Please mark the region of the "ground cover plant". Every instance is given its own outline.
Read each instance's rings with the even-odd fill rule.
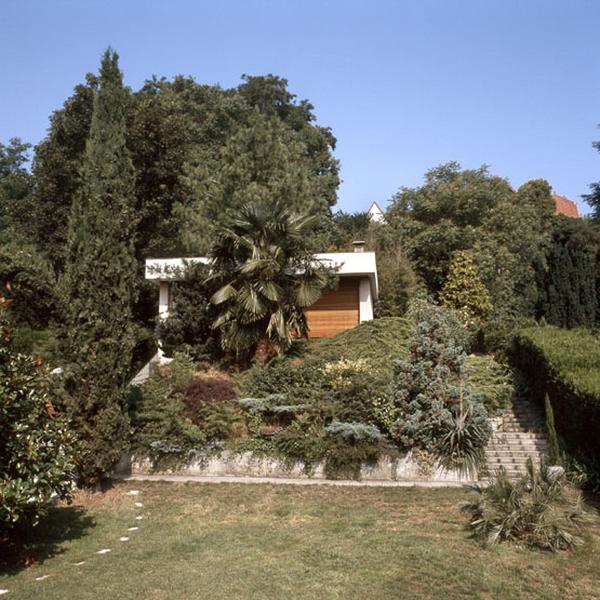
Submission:
[[[55,508],[35,538],[28,541],[27,554],[39,562],[32,568],[3,565],[0,588],[10,590],[6,597],[53,600],[111,598],[160,600],[168,598],[260,599],[301,598],[305,600],[359,598],[379,599],[402,598],[458,600],[465,598],[587,600],[599,597],[600,530],[596,521],[590,524],[587,544],[570,552],[528,552],[513,544],[502,544],[484,551],[470,536],[460,504],[473,498],[473,492],[465,489],[374,488],[361,487],[175,484],[169,483],[130,482],[119,484],[105,494],[81,494],[70,507]],[[132,487],[141,492],[135,497],[125,495]],[[99,549],[111,549],[111,553],[96,555]],[[135,508],[133,500],[142,502],[143,508]],[[130,538],[126,543],[118,540],[124,535]],[[137,531],[126,531],[135,524]],[[40,582],[35,578],[50,575]]]

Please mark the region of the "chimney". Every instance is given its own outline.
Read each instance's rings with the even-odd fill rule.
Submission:
[[[354,248],[354,252],[356,253],[360,252],[364,252],[365,246],[365,241],[358,240],[352,242]]]

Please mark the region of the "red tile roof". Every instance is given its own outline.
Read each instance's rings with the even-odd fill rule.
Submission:
[[[555,202],[555,215],[563,215],[574,218],[578,218],[580,217],[578,208],[577,204],[573,201],[563,196],[553,194],[553,198]]]

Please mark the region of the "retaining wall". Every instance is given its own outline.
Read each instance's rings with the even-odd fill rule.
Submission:
[[[289,466],[275,459],[254,456],[251,452],[233,454],[224,450],[220,455],[203,460],[190,463],[176,469],[156,470],[150,460],[128,456],[123,458],[117,467],[116,474],[121,476],[132,475],[169,475],[247,477],[289,478],[326,480],[323,465],[319,464],[307,474],[302,463]],[[360,480],[369,481],[429,481],[468,482],[472,480],[454,470],[448,470],[439,465],[435,465],[425,472],[410,453],[400,458],[382,457],[375,466],[362,465]]]

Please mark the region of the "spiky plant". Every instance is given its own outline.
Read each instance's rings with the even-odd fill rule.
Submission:
[[[212,326],[221,329],[223,347],[237,353],[254,350],[256,360],[261,364],[265,361],[272,347],[280,354],[288,348],[294,335],[305,336],[308,330],[304,310],[319,298],[329,279],[327,268],[315,262],[306,245],[306,235],[314,218],[293,212],[282,202],[270,203],[247,203],[221,231],[218,241],[211,251],[214,273],[212,277],[220,286],[210,301],[217,306],[218,316]]]
[[[582,543],[579,533],[582,522],[587,518],[580,495],[569,488],[563,475],[554,473],[545,463],[538,469],[534,466],[533,461],[529,458],[525,474],[515,481],[511,480],[503,469],[498,472],[492,482],[486,486],[474,486],[479,496],[475,501],[463,505],[463,510],[471,514],[470,528],[476,538],[480,539],[485,546],[490,546],[502,541],[517,542],[553,551],[569,550]]]

